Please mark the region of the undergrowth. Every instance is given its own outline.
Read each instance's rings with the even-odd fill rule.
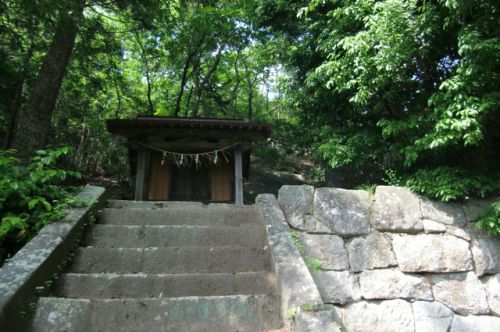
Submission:
[[[477,228],[484,230],[489,234],[493,236],[497,236],[500,235],[500,200],[491,205],[484,215],[477,220],[475,224]]]
[[[450,201],[463,199],[467,197],[484,197],[500,190],[500,178],[498,174],[475,174],[462,170],[450,167],[439,167],[434,169],[422,169],[409,176],[396,176],[394,171],[386,171],[387,181],[390,185],[406,186],[415,192],[431,198],[437,199],[445,202]]]
[[[17,251],[39,231],[42,227],[63,217],[63,209],[78,204],[73,194],[79,189],[63,184],[70,178],[81,178],[80,173],[61,169],[57,167],[57,160],[70,152],[69,146],[45,150],[38,150],[28,165],[23,165],[15,155],[15,150],[0,150],[0,265]]]

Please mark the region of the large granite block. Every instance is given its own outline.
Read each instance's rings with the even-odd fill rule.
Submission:
[[[419,197],[406,188],[389,186],[377,186],[375,193],[375,200],[372,217],[372,224],[375,229],[383,231],[406,232],[415,233],[423,230],[422,215],[420,207],[420,201]]]
[[[451,235],[441,235],[421,234],[419,235],[393,235],[393,247],[400,270],[404,272],[460,272],[469,271],[473,269],[472,256],[469,247],[469,242]]]
[[[379,233],[372,233],[365,238],[356,238],[351,241],[348,247],[349,251],[349,260],[352,271],[358,272],[375,268],[381,268],[398,265],[396,259],[391,247],[391,242],[387,237]]]
[[[365,271],[360,274],[359,278],[361,294],[364,299],[406,299],[431,300],[433,299],[430,282],[425,278],[420,276],[405,274],[397,270],[381,269],[376,270]]]
[[[474,314],[489,314],[489,309],[485,291],[480,281],[472,271],[467,273],[439,274],[431,276],[432,287],[435,299],[451,308],[454,312],[465,315]]]
[[[288,223],[295,228],[303,230],[304,228],[304,217],[310,213],[312,206],[314,191],[314,187],[305,185],[285,185],[280,188],[278,195],[278,203],[284,214]]]
[[[341,236],[346,237],[361,235],[369,233],[370,229],[369,218],[370,200],[367,192],[360,190],[348,190],[333,188],[317,188],[314,197],[314,216],[324,224],[329,223],[333,232]]]
[[[335,235],[321,235],[301,233],[300,238],[304,248],[304,255],[318,260],[322,262],[322,269],[329,270],[345,270],[349,268],[349,264],[347,256],[347,252],[344,246],[344,241],[339,237]]]

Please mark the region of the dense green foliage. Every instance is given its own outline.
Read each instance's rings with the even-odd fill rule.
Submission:
[[[290,49],[282,57],[296,77],[292,84],[298,93],[293,94],[295,117],[309,136],[318,158],[324,160],[333,168],[346,174],[346,182],[353,184],[367,182],[380,182],[387,172],[396,175],[397,183],[407,185],[419,192],[445,200],[460,198],[469,195],[484,195],[499,190],[500,94],[500,15],[495,1],[449,1],[373,0],[351,1],[319,0],[309,2],[261,0],[262,25],[272,26],[273,32],[288,42]],[[291,19],[298,14],[299,20]]]
[[[51,125],[40,134],[40,142],[73,146],[68,161],[86,176],[101,174],[124,178],[129,174],[127,152],[120,142],[106,132],[104,121],[110,118],[129,118],[141,114],[172,116],[246,118],[275,124],[274,142],[281,154],[297,153],[314,158],[318,166],[326,170],[327,181],[332,173],[344,187],[385,183],[405,185],[420,193],[443,200],[459,199],[468,196],[482,196],[498,192],[500,187],[500,45],[500,15],[495,1],[463,0],[439,0],[435,1],[395,0],[374,1],[302,0],[191,0],[32,1],[5,0],[0,5],[0,130],[4,147],[10,148],[19,122],[33,106],[30,102],[40,86],[44,64],[58,57],[49,51],[58,35],[58,27],[71,8],[83,8],[83,16],[73,22],[78,31],[62,84],[52,89],[59,92],[56,107],[43,109]],[[289,168],[279,154],[276,159],[279,168]],[[261,157],[269,159],[270,152],[263,149]]]
[[[486,231],[493,236],[500,235],[500,202],[494,202],[491,206],[485,214],[485,215],[476,221],[476,225],[477,227]]]
[[[423,194],[427,196],[437,198],[443,201],[457,200],[466,197],[484,197],[488,194],[496,191],[500,186],[498,179],[498,175],[493,173],[489,174],[479,174],[473,171],[465,171],[459,168],[443,166],[432,169],[421,169],[410,175],[403,178],[398,178],[395,172],[387,171],[387,182],[392,184],[409,187],[415,192]]]
[[[69,147],[47,150],[39,150],[28,166],[21,165],[18,159],[14,157],[14,151],[8,150],[0,150],[0,262],[34,236],[43,226],[59,219],[63,216],[63,209],[75,203],[75,199],[72,193],[76,189],[61,185],[69,178],[80,178],[80,173],[60,169],[55,165],[58,159],[69,152]]]
[[[242,1],[184,1],[180,0],[146,1],[96,1],[87,2],[72,54],[52,117],[52,127],[48,129],[48,143],[69,145],[75,148],[71,161],[85,174],[127,174],[128,158],[122,144],[107,133],[104,121],[110,118],[129,118],[141,114],[172,116],[200,116],[235,118],[248,118],[271,121],[276,113],[285,113],[281,102],[285,95],[274,92],[269,79],[280,75],[272,72],[277,44],[260,42],[267,37],[262,30],[254,28],[254,2]],[[4,147],[10,147],[19,117],[31,97],[38,72],[47,54],[61,12],[71,0],[62,1],[44,0],[35,4],[29,1],[8,1],[0,4],[0,39],[6,41],[0,45],[0,131]]]

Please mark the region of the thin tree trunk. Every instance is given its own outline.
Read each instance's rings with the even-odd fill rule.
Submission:
[[[115,118],[117,118],[118,119],[120,115],[122,107],[122,98],[120,90],[116,81],[115,82],[115,87],[117,95],[118,100],[118,104],[116,109],[115,112]]]
[[[9,119],[6,130],[4,140],[4,148],[8,148],[11,143],[13,136],[15,132],[16,124],[18,122],[19,114],[20,109],[22,105],[22,97],[25,84],[25,80],[23,76],[17,83],[15,92],[9,107]]]
[[[193,86],[191,86],[190,91],[188,95],[188,98],[186,104],[185,113],[185,117],[188,117],[189,113],[189,112],[191,101],[192,96],[193,92]]]
[[[193,112],[196,116],[198,113],[202,95],[206,85],[208,83],[212,76],[215,72],[218,66],[221,59],[222,53],[224,46],[220,46],[217,52],[216,57],[213,64],[212,65],[207,74],[199,85],[196,86],[195,91],[196,99],[195,104],[193,108]]]
[[[248,100],[248,119],[251,120],[252,118],[253,107],[252,103],[253,97],[253,87],[250,83],[249,85]]]
[[[265,101],[266,109],[266,114],[269,114],[269,87],[266,83],[266,97]]]
[[[61,13],[52,42],[46,55],[43,61],[41,69],[33,85],[31,93],[31,97],[26,106],[20,113],[18,124],[11,147],[18,150],[18,156],[26,163],[36,150],[45,146],[47,142],[51,126],[51,120],[61,85],[75,42],[76,36],[78,32],[79,23],[83,16],[84,1],[80,0],[76,3],[73,3],[71,7]]]
[[[153,116],[154,112],[154,106],[152,100],[152,90],[151,71],[146,55],[145,47],[144,46],[136,29],[134,29],[134,35],[139,46],[141,50],[141,59],[145,68],[145,72],[147,85],[147,94],[148,110],[148,114]]]
[[[187,75],[189,68],[191,60],[191,57],[188,57],[184,67],[178,94],[177,96],[175,109],[174,114],[176,117],[179,116],[182,98],[183,97],[185,85],[187,81]]]
[[[247,111],[248,119],[251,120],[253,115],[253,103],[252,105],[253,97],[253,88],[256,82],[258,77],[258,73],[256,73],[252,79],[251,75],[250,70],[247,63],[243,59],[243,62],[245,70],[245,75],[247,82],[247,86],[248,92],[247,90],[248,98]]]
[[[122,109],[122,93],[120,87],[120,82],[121,80],[115,70],[111,70],[108,74],[112,81],[114,86],[117,97],[117,106],[115,110],[115,118],[119,119]],[[106,49],[108,53],[112,52],[110,48],[110,46],[107,40],[105,40]],[[112,61],[113,60],[109,59],[109,64],[112,65]],[[122,65],[122,63],[119,64]]]
[[[8,148],[10,145],[13,139],[18,121],[19,121],[19,116],[22,105],[22,101],[25,88],[26,84],[26,78],[28,74],[28,68],[34,52],[34,41],[35,31],[34,29],[35,23],[32,21],[29,31],[30,42],[27,54],[24,59],[22,69],[21,76],[20,80],[16,83],[16,89],[9,108],[9,120],[5,137],[4,144],[4,148]]]
[[[198,57],[195,65],[192,71],[193,75],[193,85],[192,87],[195,98],[194,107],[192,108],[191,115],[193,117],[197,117],[199,108],[200,90],[200,66],[201,66],[200,62],[200,58]]]
[[[235,74],[236,78],[236,82],[231,93],[230,102],[231,102],[232,112],[235,113],[237,106],[237,100],[240,82],[241,82],[241,78],[239,73],[238,64],[239,59],[240,55],[240,51],[238,48],[237,55],[234,65]]]
[[[193,60],[193,59],[198,52],[205,38],[205,35],[202,35],[194,50],[188,54],[188,57],[185,63],[181,79],[181,82],[178,95],[176,100],[176,104],[174,114],[174,116],[178,117],[180,112],[181,104],[184,92],[185,86],[187,82],[188,77],[189,69]]]
[[[81,165],[84,158],[83,159],[87,139],[87,135],[86,134],[87,130],[85,124],[85,116],[82,124],[82,128],[81,132],[80,137],[81,138],[76,153],[75,163],[78,169],[81,169]]]

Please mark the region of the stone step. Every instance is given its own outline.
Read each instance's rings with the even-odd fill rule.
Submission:
[[[99,273],[103,272],[114,273],[155,273],[159,274],[198,273],[224,273],[257,271],[269,269],[269,260],[266,247],[262,248],[256,248],[241,246],[215,246],[213,247],[162,247],[140,248],[101,248],[89,247],[77,249],[71,269],[72,272],[81,273]]]
[[[191,246],[244,245],[262,245],[265,240],[265,233],[260,225],[247,225],[239,227],[231,226],[207,226],[147,225],[138,226],[124,225],[94,225],[91,230],[87,233],[86,241],[87,245],[97,247],[155,247],[178,246],[186,247]]]
[[[31,331],[35,332],[48,331],[135,331],[189,331],[193,332],[204,331],[264,331],[281,327],[277,302],[275,298],[267,295],[234,295],[232,296],[190,297],[155,299],[101,299],[95,300],[81,299],[49,298],[43,297],[39,299],[36,313],[31,326]]]
[[[212,204],[207,205],[200,202],[178,201],[144,201],[122,200],[111,199],[107,201],[107,207],[111,208],[128,209],[147,209],[170,208],[206,208],[214,205]],[[217,204],[229,207],[235,206],[228,204]]]
[[[244,224],[262,224],[257,211],[254,206],[247,206],[243,207],[197,208],[177,208],[179,207],[156,209],[130,209],[108,208],[102,210],[100,214],[100,218],[99,222],[103,224],[128,225],[182,225],[186,226],[191,225],[230,226],[238,226]]]
[[[90,274],[83,274],[69,273],[62,275],[58,280],[55,293],[60,296],[71,298],[95,299],[100,298],[152,298],[198,296],[211,296],[257,294],[268,294],[273,293],[275,282],[273,273],[265,271],[257,272],[227,273],[193,274],[111,274],[106,273]]]

